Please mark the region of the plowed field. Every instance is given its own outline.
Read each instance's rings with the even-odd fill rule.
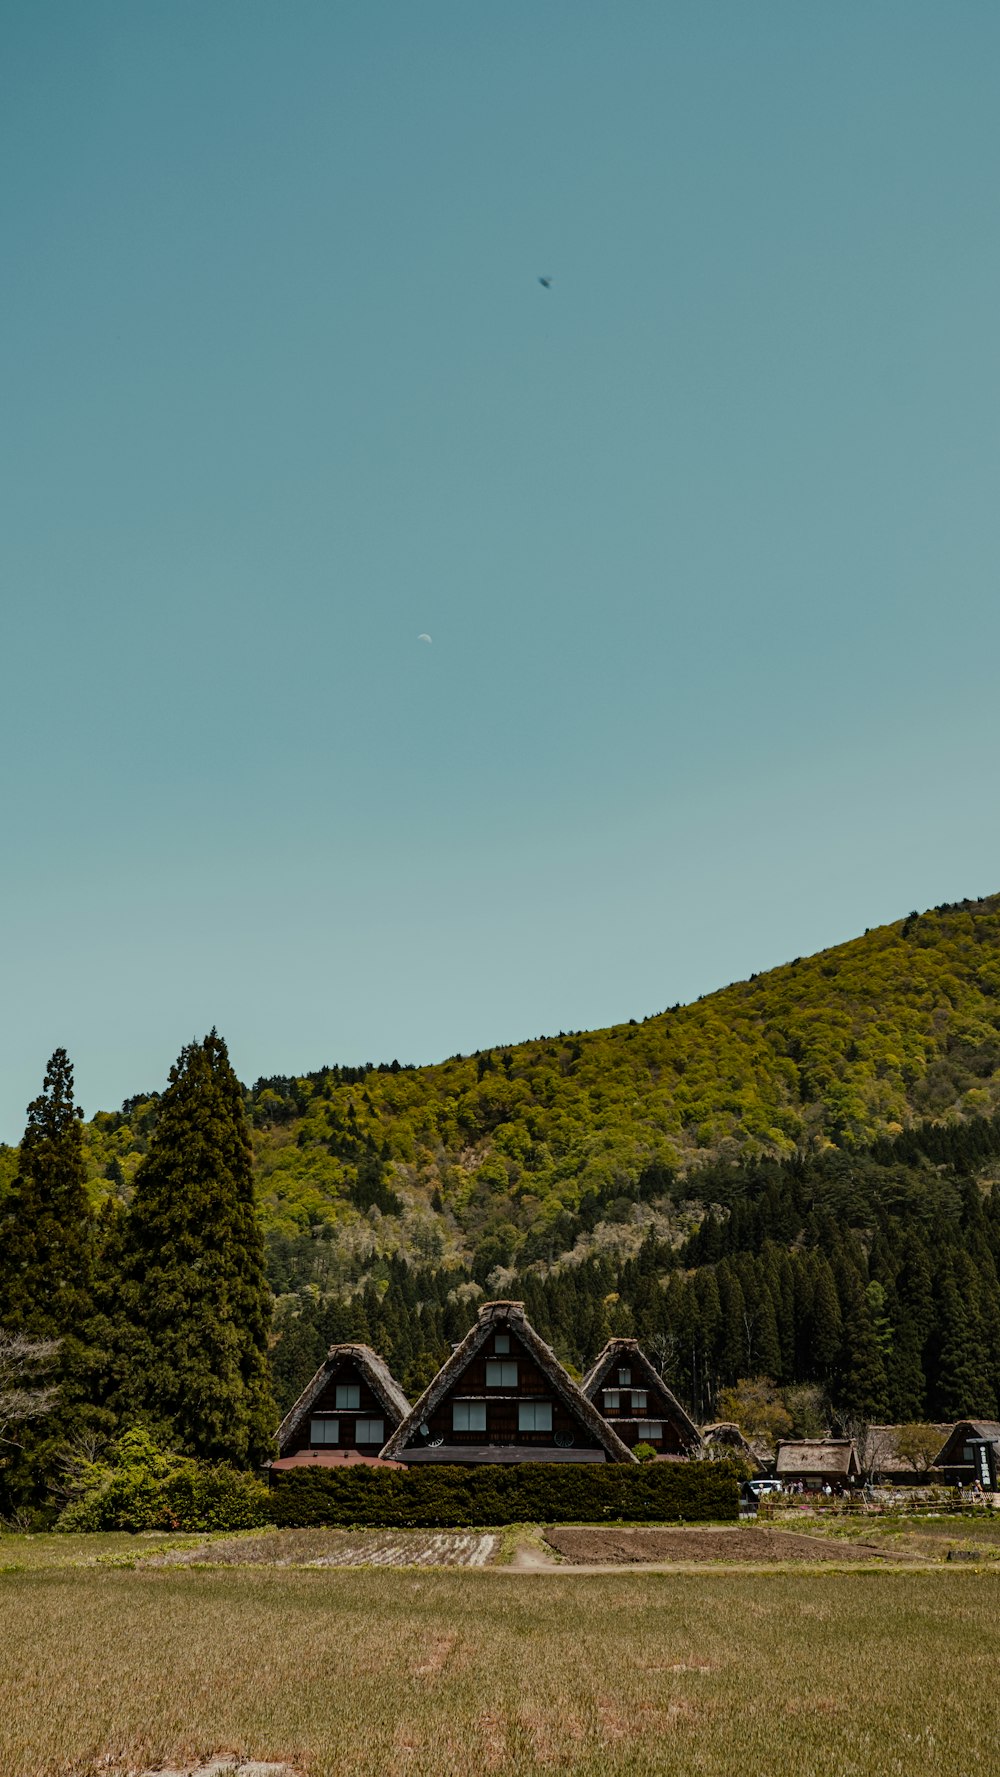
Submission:
[[[555,1552],[573,1564],[614,1565],[686,1562],[749,1563],[886,1560],[886,1548],[861,1542],[827,1541],[817,1536],[752,1527],[728,1530],[548,1527],[544,1538]],[[914,1559],[906,1554],[890,1556],[897,1561]]]
[[[499,1540],[493,1535],[477,1532],[439,1532],[427,1530],[376,1531],[323,1529],[282,1530],[206,1543],[200,1547],[177,1550],[152,1559],[146,1564],[196,1566],[204,1565],[245,1566],[250,1565],[328,1567],[402,1567],[415,1566],[482,1567],[491,1561]]]

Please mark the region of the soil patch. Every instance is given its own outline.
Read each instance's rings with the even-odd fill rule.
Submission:
[[[491,1562],[499,1545],[496,1536],[480,1532],[394,1531],[339,1530],[317,1528],[279,1531],[208,1542],[199,1547],[179,1550],[148,1558],[144,1565],[302,1566],[317,1567],[366,1566],[446,1566],[481,1567]]]
[[[910,1559],[914,1557],[892,1555],[882,1546],[860,1542],[830,1542],[805,1534],[752,1527],[727,1530],[548,1527],[544,1532],[547,1544],[567,1561],[582,1565],[629,1565],[639,1563],[710,1562],[730,1564],[835,1561]]]

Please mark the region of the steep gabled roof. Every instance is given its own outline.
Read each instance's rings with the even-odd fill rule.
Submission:
[[[985,1441],[1000,1446],[1000,1422],[990,1421],[958,1421],[951,1428],[940,1451],[935,1458],[933,1466],[953,1467],[962,1465],[956,1463],[954,1457],[948,1459],[948,1451],[953,1443],[957,1446],[969,1440]]]
[[[859,1467],[855,1445],[852,1439],[810,1439],[779,1441],[777,1448],[775,1472],[780,1479],[819,1474],[837,1480],[846,1479],[852,1472],[859,1473]]]
[[[637,1460],[567,1373],[549,1346],[539,1337],[525,1317],[523,1302],[496,1301],[482,1304],[477,1322],[449,1358],[383,1448],[381,1455],[389,1460],[400,1457],[414,1432],[435,1410],[497,1327],[508,1325],[533,1358],[555,1392],[604,1449],[608,1460],[621,1463]]]
[[[668,1410],[683,1438],[693,1450],[701,1443],[698,1429],[640,1347],[636,1338],[615,1337],[609,1340],[585,1376],[580,1386],[583,1393],[594,1403],[607,1375],[616,1365],[626,1360],[634,1372],[639,1371],[638,1385],[657,1392],[667,1402]],[[650,1412],[648,1418],[657,1418],[656,1414]]]
[[[746,1437],[736,1422],[715,1422],[701,1427],[701,1441],[706,1452],[711,1458],[719,1451],[746,1461],[758,1474],[763,1473],[771,1454],[755,1447]]]
[[[361,1375],[388,1415],[397,1421],[409,1413],[409,1402],[389,1370],[385,1360],[365,1344],[349,1343],[331,1346],[324,1361],[280,1424],[277,1434],[279,1451],[283,1452],[288,1442],[310,1410],[336,1365],[345,1358],[353,1361]]]

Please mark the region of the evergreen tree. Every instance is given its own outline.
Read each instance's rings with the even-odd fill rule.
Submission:
[[[842,1311],[842,1340],[837,1381],[836,1404],[842,1413],[866,1421],[883,1419],[886,1409],[888,1386],[879,1333],[874,1325],[864,1289],[855,1275],[850,1283]]]
[[[129,1366],[130,1410],[163,1427],[176,1447],[190,1455],[248,1465],[261,1461],[271,1450],[277,1415],[269,1384],[267,1350],[272,1301],[265,1277],[263,1243],[254,1206],[251,1151],[242,1093],[223,1042],[214,1030],[202,1041],[185,1047],[170,1074],[148,1150],[138,1169],[124,1236],[122,1301]]]
[[[91,1308],[91,1221],[86,1190],[81,1121],[83,1113],[74,1102],[73,1068],[64,1049],[57,1049],[47,1065],[43,1093],[31,1103],[19,1158],[19,1171],[6,1198],[0,1232],[0,1324],[8,1331],[46,1337],[78,1334]]]
[[[54,1409],[48,1416],[19,1427],[17,1443],[4,1450],[0,1510],[41,1504],[58,1467],[61,1454],[80,1433],[111,1422],[95,1403],[100,1395],[93,1303],[93,1230],[86,1189],[80,1110],[74,1102],[73,1068],[64,1049],[57,1049],[48,1063],[42,1094],[29,1105],[17,1175],[4,1202],[0,1233],[0,1326],[8,1334],[56,1342],[47,1379],[56,1390]]]

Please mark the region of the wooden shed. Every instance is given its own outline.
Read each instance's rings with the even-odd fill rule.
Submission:
[[[775,1476],[785,1485],[799,1482],[810,1488],[821,1488],[828,1484],[833,1488],[853,1487],[860,1484],[861,1470],[853,1439],[830,1439],[784,1440],[778,1442],[775,1465]]]
[[[644,1442],[663,1455],[690,1456],[700,1453],[700,1436],[697,1428],[634,1338],[617,1337],[610,1339],[582,1381],[581,1389],[629,1448]]]
[[[296,1465],[354,1451],[374,1459],[409,1411],[409,1402],[382,1358],[365,1344],[335,1344],[282,1422],[276,1434],[282,1466],[291,1466],[290,1459],[298,1459]]]
[[[408,1463],[635,1462],[633,1454],[569,1376],[552,1351],[528,1323],[521,1302],[497,1301],[483,1304],[476,1323],[387,1442],[381,1455]]]

